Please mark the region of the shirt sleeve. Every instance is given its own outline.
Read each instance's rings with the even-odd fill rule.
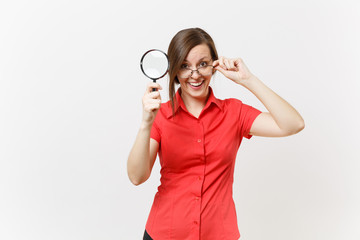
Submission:
[[[160,130],[158,126],[158,118],[156,117],[153,123],[150,134],[150,138],[154,139],[155,140],[159,143],[160,143],[161,137]]]
[[[256,118],[261,112],[261,111],[253,107],[246,104],[241,103],[240,116],[239,115],[240,125],[240,134],[244,137],[248,138],[249,139],[253,136],[249,134],[253,123]]]

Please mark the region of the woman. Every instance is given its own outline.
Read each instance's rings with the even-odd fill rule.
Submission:
[[[176,34],[169,45],[168,54],[170,63],[169,76],[169,102],[161,104],[160,92],[151,89],[162,90],[161,86],[156,83],[148,84],[143,100],[143,116],[141,126],[128,159],[128,175],[133,184],[138,185],[147,180],[150,175],[155,160],[158,153],[161,166],[161,184],[158,188],[145,230],[144,239],[163,240],[167,239],[192,240],[196,239],[215,240],[224,239],[234,240],[240,237],[234,203],[232,197],[232,187],[235,158],[243,136],[249,139],[253,136],[280,137],[292,135],[304,129],[304,121],[297,111],[289,104],[261,82],[258,78],[251,73],[241,59],[218,58],[214,42],[206,32],[198,28],[184,29]],[[227,78],[251,91],[264,105],[269,112],[262,112],[235,99],[220,100],[216,98],[209,84],[215,71],[219,71]],[[180,84],[180,89],[175,93],[175,84]]]

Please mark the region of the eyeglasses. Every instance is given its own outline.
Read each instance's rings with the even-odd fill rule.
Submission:
[[[189,68],[186,64],[182,65],[179,71],[179,77],[182,78],[190,78],[193,74],[194,72],[198,72],[198,74],[204,76],[208,76],[212,75],[213,71],[212,73],[213,66],[208,64],[207,62],[202,62],[198,68],[193,70]]]

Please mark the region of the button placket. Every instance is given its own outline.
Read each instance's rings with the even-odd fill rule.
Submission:
[[[204,131],[204,127],[202,122],[199,119],[194,130],[195,135],[194,136],[194,142],[198,161],[196,173],[194,177],[194,188],[196,185],[196,189],[192,192],[193,196],[193,204],[194,208],[193,215],[193,219],[192,219],[194,230],[195,235],[200,236],[201,214],[202,194],[202,187],[204,178],[205,168],[205,162]]]
[[[205,154],[205,150],[204,133],[204,128],[203,123],[199,120],[197,121],[196,132],[195,130],[196,135],[194,136],[195,138],[195,142],[197,150],[196,151],[198,155],[199,160],[203,162],[205,157],[204,154]]]

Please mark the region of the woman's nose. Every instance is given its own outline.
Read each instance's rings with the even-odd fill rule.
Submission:
[[[196,79],[200,78],[201,76],[201,74],[197,71],[199,70],[193,70],[192,73],[191,78]]]

